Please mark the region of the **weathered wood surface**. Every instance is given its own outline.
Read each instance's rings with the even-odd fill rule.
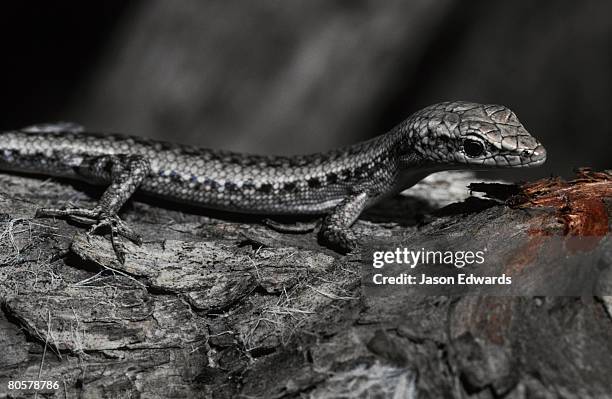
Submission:
[[[107,238],[99,236],[87,237],[83,228],[60,220],[32,219],[36,208],[69,202],[91,206],[97,197],[88,187],[27,177],[0,175],[0,397],[34,397],[34,390],[8,391],[7,380],[59,380],[61,389],[39,391],[40,396],[67,398],[126,397],[166,398],[199,397],[298,397],[331,398],[343,397],[588,398],[612,397],[612,304],[609,297],[481,297],[413,296],[399,302],[395,296],[363,296],[360,255],[340,256],[318,245],[315,233],[281,234],[252,219],[213,215],[200,211],[137,201],[129,205],[122,216],[145,238],[141,247],[126,243],[129,252],[124,265],[117,263]],[[476,197],[460,202],[469,194],[466,185],[474,178],[464,174],[448,174],[369,211],[355,226],[365,251],[380,242],[422,245],[443,234],[453,237],[477,237],[480,232],[499,236],[497,250],[503,251],[505,237],[517,237],[534,226],[562,234],[566,227],[558,220],[568,214],[575,228],[576,218],[549,202],[538,204],[542,188],[512,208],[500,202]],[[609,175],[603,175],[605,184],[596,187],[586,203],[595,207],[581,210],[583,217],[601,204],[604,214],[597,214],[596,229],[609,224],[611,209]],[[607,231],[598,236],[595,250],[601,252],[601,261],[609,264],[612,252]],[[566,189],[566,201],[571,210],[574,197]],[[504,186],[489,185],[476,188],[491,191]],[[549,184],[549,194],[562,189]],[[580,184],[594,183],[585,178]]]

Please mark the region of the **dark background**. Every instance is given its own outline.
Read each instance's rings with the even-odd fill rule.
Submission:
[[[291,154],[324,150],[383,133],[414,111],[435,102],[457,99],[504,104],[513,109],[530,132],[546,145],[550,158],[543,168],[501,174],[516,179],[559,174],[569,176],[576,166],[611,167],[612,92],[612,2],[596,1],[388,1],[201,1],[195,0],[173,1],[142,1],[60,2],[2,4],[0,11],[1,72],[0,129],[10,129],[40,122],[63,120],[79,122],[94,131],[112,131],[248,152]]]

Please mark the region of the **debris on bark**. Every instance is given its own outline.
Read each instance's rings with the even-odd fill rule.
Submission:
[[[41,389],[37,394],[47,397],[200,397],[223,398],[240,397],[408,397],[522,398],[535,397],[601,398],[612,393],[612,303],[609,296],[486,296],[367,295],[361,279],[368,252],[382,245],[437,246],[479,242],[487,245],[500,270],[519,274],[528,268],[533,280],[547,280],[551,271],[561,275],[567,263],[547,261],[541,249],[542,236],[596,237],[574,254],[596,253],[603,269],[611,264],[610,224],[612,185],[609,172],[581,171],[575,181],[544,180],[519,186],[484,183],[469,187],[497,200],[471,197],[467,185],[476,178],[465,174],[438,176],[367,211],[354,227],[363,250],[345,257],[318,245],[315,231],[284,233],[271,228],[262,221],[222,215],[134,200],[121,214],[145,239],[141,247],[125,242],[128,252],[124,264],[118,262],[106,236],[88,236],[81,227],[62,220],[33,219],[36,208],[71,203],[91,207],[99,193],[79,184],[0,174],[0,351],[0,397],[35,397],[34,389],[8,390],[8,381],[59,381],[59,389]],[[599,289],[612,288],[612,274],[600,274]]]

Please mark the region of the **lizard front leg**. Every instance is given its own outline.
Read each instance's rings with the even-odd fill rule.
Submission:
[[[108,227],[111,232],[111,242],[118,259],[123,263],[125,259],[125,249],[119,241],[117,236],[123,236],[138,244],[142,243],[141,238],[124,222],[117,215],[120,209],[136,190],[150,171],[150,165],[147,159],[138,155],[105,155],[84,160],[77,172],[84,177],[104,181],[111,181],[97,204],[93,209],[75,208],[45,208],[37,210],[36,217],[67,217],[78,222],[92,225],[88,234],[92,234],[102,227]]]
[[[357,240],[350,227],[357,219],[366,206],[368,197],[367,193],[363,192],[362,193],[351,195],[338,204],[324,220],[321,228],[319,234],[322,240],[330,246],[345,252],[351,252],[357,247]]]

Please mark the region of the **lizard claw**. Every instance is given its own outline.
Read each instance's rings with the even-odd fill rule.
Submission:
[[[101,212],[99,209],[89,209],[69,207],[65,207],[63,208],[41,208],[37,209],[35,216],[36,218],[53,217],[67,217],[79,222],[86,224],[92,224],[98,219]]]
[[[88,237],[94,234],[101,228],[109,228],[111,234],[110,236],[113,249],[117,258],[121,264],[125,264],[125,257],[127,253],[127,249],[123,243],[118,237],[121,236],[126,238],[138,245],[142,245],[142,238],[136,233],[124,222],[116,216],[109,216],[100,220],[91,227],[87,233]]]
[[[136,233],[123,221],[119,217],[115,216],[109,216],[99,219],[96,224],[95,222],[91,227],[88,232],[89,236],[93,234],[100,229],[106,227],[110,228],[111,234],[111,238],[121,236],[126,238],[138,245],[142,245],[142,238]]]
[[[88,237],[94,234],[99,230],[103,228],[109,228],[111,235],[111,243],[118,260],[123,264],[125,261],[125,256],[127,252],[125,245],[117,238],[121,236],[126,238],[138,245],[142,245],[142,238],[122,220],[116,215],[106,215],[100,209],[66,208],[61,209],[47,208],[37,209],[36,217],[66,217],[79,223],[91,226],[87,233]]]

